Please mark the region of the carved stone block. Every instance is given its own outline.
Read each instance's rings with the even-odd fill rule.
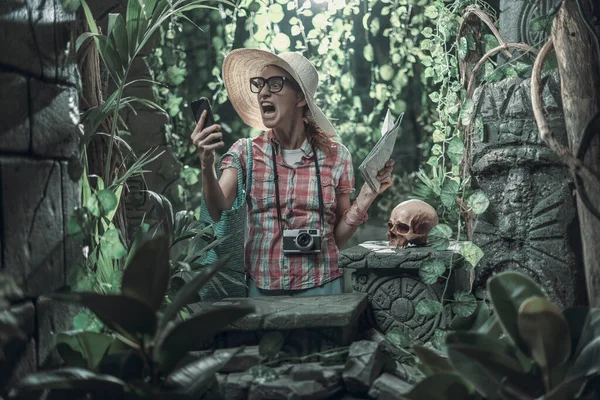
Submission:
[[[18,74],[0,72],[0,99],[10,99],[10,101],[5,101],[0,109],[0,151],[14,153],[24,153],[29,150],[31,137],[29,119],[30,107],[28,95],[29,91],[28,86],[28,79]]]
[[[550,14],[552,9],[560,0],[540,0],[536,1],[526,0],[500,0],[500,33],[505,41],[511,43],[523,42],[531,45],[535,47],[540,45],[545,39],[545,34],[538,26],[534,26],[537,18],[546,16]]]
[[[58,289],[65,285],[64,250],[63,239],[64,235],[61,168],[59,162],[16,158],[2,158],[0,162],[0,182],[3,195],[1,204],[4,254],[2,270],[12,276],[26,293],[37,295]]]

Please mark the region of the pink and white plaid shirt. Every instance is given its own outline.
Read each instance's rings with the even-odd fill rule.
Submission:
[[[258,288],[272,290],[294,290],[307,289],[321,286],[341,276],[338,265],[339,251],[335,243],[334,232],[336,221],[336,194],[349,193],[354,189],[354,178],[351,157],[346,147],[339,143],[334,142],[330,156],[317,149],[320,170],[324,207],[324,228],[320,222],[316,172],[311,146],[305,141],[302,146],[303,156],[300,164],[295,167],[285,164],[281,155],[279,142],[272,132],[267,131],[252,140],[253,178],[248,207],[249,236],[245,248],[246,271],[252,276]],[[282,234],[278,227],[271,143],[275,146],[280,196],[283,229],[322,229],[322,248],[320,254],[284,255],[282,247]],[[246,177],[246,146],[245,139],[240,139],[228,151],[239,155]],[[221,169],[230,168],[232,164],[232,157],[224,157]]]

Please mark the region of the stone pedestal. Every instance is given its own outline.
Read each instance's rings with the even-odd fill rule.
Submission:
[[[430,339],[437,328],[443,328],[448,325],[452,316],[449,308],[445,307],[443,312],[434,316],[420,316],[415,313],[415,308],[420,300],[427,299],[441,301],[446,279],[429,286],[420,281],[419,268],[425,261],[438,259],[443,261],[446,266],[453,265],[454,269],[446,291],[446,297],[451,296],[455,290],[466,290],[468,281],[463,269],[459,268],[462,264],[461,257],[451,250],[437,251],[429,247],[411,247],[404,249],[390,248],[385,241],[372,241],[341,251],[339,265],[352,275],[353,292],[367,293],[370,308],[366,313],[369,325],[384,333],[396,327],[407,333],[415,340],[426,341]]]

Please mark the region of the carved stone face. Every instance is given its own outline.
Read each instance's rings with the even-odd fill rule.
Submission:
[[[425,245],[428,241],[428,234],[432,227],[438,224],[439,220],[437,213],[433,207],[423,201],[417,200],[409,200],[401,203],[393,209],[388,225],[388,231],[387,235],[390,247],[401,248],[405,248],[408,244],[419,245]]]

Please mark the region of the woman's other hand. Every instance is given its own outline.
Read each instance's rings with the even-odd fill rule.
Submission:
[[[393,181],[392,172],[395,161],[391,159],[386,162],[383,168],[379,171],[377,175],[377,179],[381,186],[378,192],[378,195],[382,193],[390,187],[392,186]]]
[[[224,146],[222,139],[221,125],[216,124],[206,127],[204,127],[207,111],[204,110],[191,136],[191,140],[198,151],[202,167],[214,165],[215,157],[215,150]]]

